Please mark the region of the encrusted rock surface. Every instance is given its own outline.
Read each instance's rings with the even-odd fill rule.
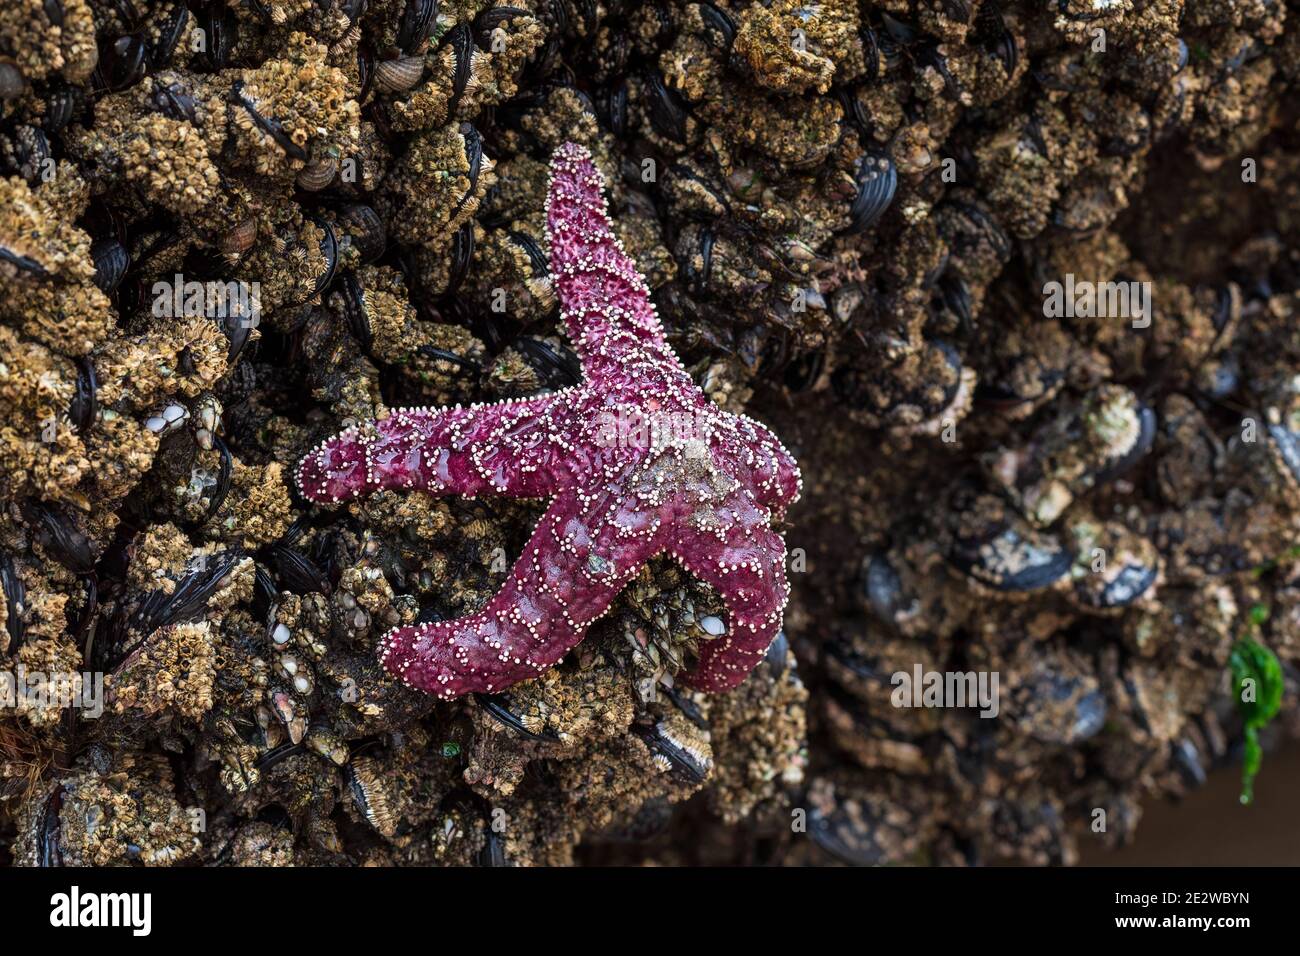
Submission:
[[[1142,802],[1195,788],[1213,767],[1240,762],[1248,740],[1295,732],[1300,597],[1300,29],[1293,5],[1212,0],[1038,4],[967,0],[682,3],[222,0],[9,0],[0,24],[0,674],[54,677],[98,716],[33,692],[0,708],[0,859],[23,864],[907,863],[1072,862],[1081,841],[1139,840]],[[474,616],[498,593],[541,515],[542,502],[383,492],[327,509],[294,488],[296,463],[331,434],[409,408],[540,401],[584,382],[583,343],[568,338],[546,230],[547,166],[567,141],[586,147],[605,182],[614,234],[645,279],[681,371],[720,411],[761,420],[801,465],[803,497],[773,528],[787,543],[784,629],[743,684],[716,694],[689,687],[687,677],[729,623],[726,596],[664,557],[648,561],[560,663],[496,695],[441,701],[395,682],[374,652],[382,634]],[[999,708],[897,706],[895,674],[998,674]],[[1282,693],[1278,717],[1237,706],[1242,667]]]

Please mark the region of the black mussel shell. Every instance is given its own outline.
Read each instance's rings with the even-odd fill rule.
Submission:
[[[1300,483],[1300,435],[1281,424],[1269,423],[1266,429],[1271,440],[1273,453],[1288,478],[1293,482]]]
[[[307,151],[293,141],[285,131],[279,120],[262,115],[243,93],[243,80],[237,80],[231,87],[231,100],[245,110],[259,128],[265,133],[290,157],[305,162],[309,157]]]
[[[279,592],[271,573],[259,562],[255,567],[254,578],[254,609],[259,616],[265,617],[278,599]]]
[[[1028,674],[1012,693],[1011,706],[1019,713],[1026,715],[1041,715],[1042,719],[1028,719],[1023,722],[1030,736],[1046,743],[1065,746],[1075,746],[1094,736],[1104,728],[1107,714],[1106,694],[1076,677],[1043,669]]]
[[[93,425],[97,410],[97,377],[95,368],[89,355],[77,359],[77,377],[74,395],[69,408],[69,415],[79,435],[85,436]]]
[[[851,680],[842,682],[851,684],[858,680],[884,683],[888,675],[879,670],[876,662],[854,649],[849,639],[841,635],[836,635],[824,645],[828,674],[839,679],[848,676]]]
[[[130,627],[146,636],[161,627],[191,620],[203,612],[208,601],[236,566],[243,555],[233,549],[208,556],[204,566],[188,573],[178,582],[171,593],[161,590],[150,592],[131,615]]]
[[[171,120],[197,123],[196,102],[191,92],[179,80],[165,83],[155,81],[151,101],[154,109]]]
[[[683,266],[682,273],[691,292],[698,294],[706,290],[711,276],[713,260],[713,251],[716,241],[716,234],[711,227],[706,226],[699,229],[698,242],[699,267],[695,267],[695,257],[691,257]]]
[[[906,609],[911,602],[904,590],[902,578],[886,553],[876,552],[869,556],[864,563],[862,579],[863,592],[868,605],[880,619],[886,622],[893,622],[898,614]]]
[[[946,94],[954,101],[960,102],[961,94],[961,87],[948,67],[946,58],[939,50],[937,44],[927,43],[920,50],[917,56],[917,62],[922,65],[932,67],[940,76],[944,82]]]
[[[479,46],[485,49],[491,49],[492,36],[493,32],[504,23],[526,17],[530,18],[534,15],[527,10],[518,7],[508,6],[499,6],[485,9],[476,16],[473,22],[473,28],[476,34],[475,38]]]
[[[840,800],[830,811],[814,806],[808,813],[808,834],[820,848],[843,863],[853,866],[876,866],[888,861],[888,852],[881,844],[875,830],[886,825],[870,815],[871,807],[859,800],[853,810],[846,808]]]
[[[453,214],[453,219],[457,216],[473,196],[481,173],[484,153],[482,137],[474,126],[468,123],[464,123],[460,126],[465,145],[465,153],[470,167],[468,175],[470,183],[465,195],[459,201]]]
[[[186,4],[177,0],[170,9],[166,19],[159,28],[157,40],[150,46],[149,55],[150,64],[154,70],[164,67],[171,59],[187,27],[189,14]]]
[[[369,0],[342,0],[340,7],[340,11],[347,17],[350,25],[355,24],[358,19],[365,13],[369,5]]]
[[[1052,396],[1064,381],[1065,375],[1063,371],[1052,369],[1043,369],[1037,378],[1042,388],[1038,394],[1025,395],[1015,390],[1013,386],[1005,382],[996,382],[980,383],[976,390],[976,401],[982,405],[986,405],[1004,413],[1016,413]]]
[[[39,541],[49,554],[62,565],[77,574],[88,574],[94,570],[95,558],[90,541],[63,512],[51,505],[29,500],[21,509],[25,520],[31,526]]]
[[[318,278],[313,293],[313,297],[321,293],[333,280],[336,272],[338,261],[338,244],[336,234],[332,225],[326,220],[313,217],[312,222],[324,231],[324,235],[320,242],[319,248],[326,262],[325,269]]]
[[[341,298],[341,305],[344,319],[350,332],[366,351],[370,349],[372,342],[372,333],[365,310],[364,290],[354,272],[349,270],[341,275],[338,284],[338,293]]]
[[[424,344],[416,348],[416,354],[428,359],[449,364],[461,372],[468,373],[472,376],[482,372],[481,366],[467,358],[446,350],[428,344]]]
[[[949,408],[961,387],[962,360],[959,352],[946,341],[926,342],[926,347],[938,351],[954,374],[952,380],[938,396],[929,396],[918,390],[911,393],[899,394],[891,407],[896,408],[904,404],[914,406],[928,419],[938,415]]]
[[[216,486],[211,496],[207,515],[209,519],[219,511],[227,496],[231,486],[233,466],[233,459],[229,449],[224,440],[218,435],[214,434],[212,438],[213,445],[219,456],[219,468]]]
[[[511,241],[520,246],[525,252],[528,257],[530,265],[535,275],[539,277],[546,277],[549,273],[549,265],[547,257],[537,242],[528,234],[518,230],[511,230],[509,234]]]
[[[1109,462],[1105,463],[1096,476],[1095,480],[1097,484],[1111,480],[1124,474],[1147,454],[1153,445],[1157,429],[1157,418],[1153,409],[1142,402],[1137,409],[1139,432],[1132,445],[1123,454]]]
[[[970,7],[966,0],[942,0],[942,6],[945,16],[949,19],[963,24],[968,22],[970,17]]]
[[[0,263],[6,263],[22,273],[42,279],[49,279],[52,275],[46,268],[34,259],[28,256],[20,254],[4,246],[0,246]]]
[[[500,834],[489,825],[484,835],[484,845],[479,851],[476,861],[476,865],[482,867],[504,867],[510,865],[505,853],[505,846]]]
[[[687,126],[688,110],[680,95],[666,86],[662,77],[657,71],[650,70],[646,73],[644,87],[651,124],[659,134],[679,144],[685,144],[687,136]]]
[[[905,46],[914,42],[917,38],[917,31],[913,26],[890,15],[882,12],[881,18],[886,30],[886,34],[898,43]]]
[[[6,608],[6,627],[8,635],[8,653],[13,654],[23,643],[25,636],[25,624],[22,616],[25,609],[25,587],[11,556],[7,553],[0,552],[0,586],[3,590]]]
[[[508,695],[490,695],[477,692],[474,696],[478,704],[489,714],[504,726],[531,740],[543,742],[555,742],[560,739],[549,730],[539,734],[529,730],[511,708],[511,702]]]
[[[849,121],[862,137],[870,135],[871,127],[871,121],[869,112],[861,97],[857,95],[850,89],[839,90],[839,98],[842,110]]]
[[[864,25],[859,33],[864,56],[866,84],[870,84],[879,79],[881,54],[877,32],[873,28]]]
[[[357,103],[364,103],[371,88],[375,69],[375,57],[370,44],[364,41],[357,46],[357,60],[359,83],[356,99]]]
[[[318,593],[327,594],[331,589],[327,577],[319,567],[302,553],[284,545],[276,544],[271,547],[270,556],[275,571],[283,590],[296,594]]]
[[[110,294],[118,287],[130,264],[130,257],[126,248],[117,239],[109,238],[95,241],[92,245],[91,252],[95,267],[94,282],[99,289],[106,294]]]
[[[5,62],[0,62],[0,100],[13,100],[25,94],[27,85],[25,78],[21,72],[15,65]]]
[[[1058,0],[1057,6],[1059,14],[1066,19],[1077,22],[1089,22],[1101,18],[1104,14],[1100,12],[1072,12],[1070,9],[1070,0]]]
[[[233,312],[219,317],[219,326],[228,339],[227,363],[232,363],[236,360],[249,340],[253,329],[257,324],[252,317],[246,316],[241,313]]]
[[[30,183],[34,183],[45,171],[47,162],[52,158],[49,141],[45,131],[39,127],[24,124],[16,127],[12,137],[6,142],[0,139],[0,146],[6,147],[0,154],[0,169],[7,173],[17,174]]]
[[[857,175],[858,191],[850,207],[850,224],[843,230],[843,234],[856,234],[864,232],[875,224],[891,205],[897,189],[897,172],[892,160],[885,152],[868,151],[859,162]]]
[[[46,111],[42,126],[47,134],[53,135],[61,131],[76,117],[82,112],[86,104],[83,88],[60,83],[52,84],[46,95]]]
[[[787,664],[787,653],[789,649],[789,641],[783,629],[775,636],[764,655],[764,662],[774,677],[780,678],[785,672]]]
[[[693,783],[702,783],[707,777],[710,768],[695,755],[675,741],[662,723],[657,723],[652,726],[634,728],[635,732],[640,736],[652,753],[666,757],[674,771]]]
[[[61,844],[61,812],[64,789],[63,784],[57,784],[48,796],[44,800],[41,808],[37,831],[38,841],[38,866],[43,867],[61,867],[63,863]]]
[[[451,253],[453,258],[446,292],[453,293],[458,289],[468,273],[473,257],[475,245],[475,223],[471,221],[463,224],[453,237]]]
[[[994,0],[984,0],[976,17],[976,32],[984,47],[1001,61],[1008,76],[1014,73],[1018,60],[1018,51],[1014,35],[1006,27],[999,8]]]
[[[961,276],[952,272],[947,272],[938,280],[937,287],[938,299],[942,306],[954,315],[958,320],[960,329],[965,333],[969,333],[973,328],[972,302],[969,287]]]
[[[550,388],[561,388],[578,384],[581,380],[581,365],[577,358],[563,345],[558,352],[542,340],[530,337],[520,337],[511,344],[524,358]]]
[[[1127,562],[1114,578],[1106,583],[1098,594],[1089,594],[1085,600],[1076,589],[1076,596],[1103,610],[1126,607],[1138,600],[1154,586],[1159,576],[1159,568],[1154,565]]]
[[[1172,746],[1171,753],[1174,764],[1177,768],[1184,783],[1191,789],[1196,789],[1204,785],[1208,779],[1206,768],[1203,763],[1200,752],[1195,742],[1190,737],[1184,737]]]
[[[992,49],[997,58],[1001,61],[1008,76],[1013,74],[1018,64],[1018,47],[1014,36],[1009,29],[1004,27],[999,33],[993,43]]]
[[[149,64],[145,41],[137,35],[127,35],[118,37],[101,49],[99,62],[96,72],[104,89],[110,93],[122,91],[134,85],[145,76]]]
[[[1074,555],[1052,535],[1034,530],[1024,520],[1013,514],[1009,506],[990,495],[957,494],[954,499],[949,520],[956,525],[948,555],[949,561],[958,569],[986,587],[999,592],[1026,592],[1050,587],[1067,574],[1074,562]]]
[[[628,93],[626,81],[621,80],[611,85],[597,90],[594,97],[596,115],[601,123],[617,138],[623,138],[627,132],[628,108]]]
[[[820,348],[794,354],[785,369],[781,381],[791,393],[800,393],[808,390],[819,380],[826,367],[827,360],[826,351]]]
[[[660,687],[663,694],[691,723],[703,730],[709,730],[709,723],[698,706],[692,701],[683,695],[673,686]]]
[[[956,219],[953,228],[954,234],[951,241],[953,255],[963,256],[982,240],[992,246],[994,253],[1002,260],[1008,259],[1012,251],[1011,242],[1006,233],[982,205],[954,199],[941,204],[940,209]]]
[[[883,63],[886,74],[892,74],[897,72],[907,63],[907,56],[906,49],[908,42],[899,39],[895,34],[895,29],[886,29],[875,32],[875,38],[880,59]]]
[[[407,0],[402,12],[397,35],[397,43],[404,53],[411,55],[417,52],[420,44],[427,40],[438,11],[438,0]]]
[[[959,542],[950,555],[950,559],[958,568],[986,586],[998,591],[1019,592],[1038,590],[1051,586],[1068,571],[1072,557],[1050,536],[1024,528],[1009,527],[996,534],[979,542],[970,540]]]
[[[373,262],[382,256],[387,246],[386,228],[382,220],[373,208],[364,204],[355,203],[344,206],[339,212],[338,221],[344,234],[361,256],[363,262]]]
[[[1113,524],[1098,526],[1086,521],[1072,527],[1072,533],[1077,553],[1070,598],[1082,610],[1104,615],[1130,606],[1150,595],[1160,580],[1161,564],[1158,550],[1152,541],[1123,527]],[[1102,566],[1095,563],[1099,557],[1105,562]]]
[[[448,115],[454,116],[456,108],[467,86],[471,73],[473,53],[476,49],[471,28],[468,24],[461,23],[451,30],[442,41],[450,46],[454,54],[454,60],[452,82],[452,95],[448,105]]]
[[[307,752],[306,744],[285,742],[259,756],[253,764],[254,768],[259,771],[264,771],[280,763],[293,756]]]
[[[704,2],[699,4],[699,11],[707,29],[715,33],[720,40],[718,47],[725,51],[730,51],[734,42],[736,34],[736,25],[730,14],[711,3]]]

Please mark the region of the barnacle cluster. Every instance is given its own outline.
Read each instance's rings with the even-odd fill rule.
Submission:
[[[1241,753],[1243,731],[1228,661],[1258,607],[1258,638],[1282,663],[1282,713],[1259,737],[1300,729],[1294,702],[1300,653],[1300,129],[1300,26],[1286,3],[969,0],[651,0],[334,0],[6,0],[0,27],[0,672],[68,676],[78,707],[33,692],[0,709],[0,858],[23,864],[516,864],[590,862],[1070,863],[1084,840],[1131,840],[1145,799],[1180,794]],[[526,397],[576,384],[581,372],[559,325],[544,230],[547,159],[566,140],[587,145],[607,180],[618,236],[648,279],[673,346],[711,399],[768,422],[803,465],[805,500],[790,513],[787,628],[746,683],[726,695],[693,694],[674,680],[723,623],[717,595],[667,562],[653,562],[562,665],[501,695],[441,703],[394,683],[373,655],[385,630],[472,613],[497,589],[538,514],[531,504],[382,494],[331,512],[309,505],[290,484],[293,463],[329,433],[396,408]],[[1000,711],[896,706],[893,675],[914,671],[998,674]],[[1118,312],[1091,290],[1132,291]],[[84,705],[102,674],[102,714]]]

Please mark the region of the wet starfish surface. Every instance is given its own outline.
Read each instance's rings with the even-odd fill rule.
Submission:
[[[704,642],[688,683],[710,692],[733,688],[755,667],[780,628],[787,597],[784,539],[770,527],[798,497],[802,481],[795,461],[766,426],[720,410],[697,388],[666,341],[646,284],[613,233],[602,192],[603,182],[586,148],[567,143],[555,152],[546,211],[550,261],[567,331],[582,360],[584,384],[535,398],[453,408],[398,409],[385,419],[348,429],[319,446],[298,467],[297,482],[308,499],[329,504],[383,489],[418,489],[434,495],[491,495],[552,499],[505,584],[479,612],[459,619],[395,628],[380,640],[384,667],[412,687],[449,699],[473,692],[496,692],[552,667],[580,640],[647,560],[665,553],[718,591],[729,611],[724,633]]]

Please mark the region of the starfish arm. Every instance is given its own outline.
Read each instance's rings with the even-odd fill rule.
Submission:
[[[420,489],[436,495],[466,495],[490,494],[514,497],[547,497],[562,489],[568,477],[568,455],[557,424],[553,419],[555,394],[532,399],[466,407],[394,410],[389,417],[346,429],[323,443],[301,460],[297,473],[298,486],[310,501],[332,503],[385,489]]]
[[[547,230],[550,248],[550,266],[569,335],[589,372],[612,371],[628,376],[628,364],[652,356],[655,364],[666,363],[677,369],[680,365],[664,338],[663,329],[649,295],[649,288],[612,230],[602,189],[603,182],[587,148],[568,142],[557,150],[552,160],[547,205]]]
[[[747,504],[752,513],[728,527],[708,530],[692,529],[678,531],[674,538],[673,555],[682,566],[717,590],[729,610],[726,633],[701,644],[698,666],[685,677],[690,685],[709,692],[725,691],[738,686],[759,662],[781,628],[789,589],[785,575],[785,545],[781,537],[756,518],[761,514],[753,503]]]
[[[591,513],[572,492],[554,499],[511,571],[507,582],[478,613],[453,620],[398,628],[385,635],[378,650],[386,669],[410,686],[449,700],[473,692],[494,693],[552,667],[584,637],[590,624],[604,614],[620,591],[654,552],[653,534],[630,534],[614,522],[595,526],[583,515]]]
[[[759,503],[769,508],[777,518],[783,517],[786,510],[799,499],[802,488],[802,477],[796,461],[779,440],[765,425],[745,416],[729,415],[725,420],[721,446],[715,445],[715,453],[720,453],[731,465],[730,472],[740,477],[745,486]]]

